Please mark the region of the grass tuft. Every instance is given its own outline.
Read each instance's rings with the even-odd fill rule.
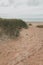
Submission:
[[[37,25],[38,28],[43,28],[43,25]]]
[[[30,24],[29,22],[29,26],[32,26],[31,22]]]

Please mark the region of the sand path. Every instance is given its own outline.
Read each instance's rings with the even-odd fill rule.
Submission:
[[[16,40],[11,40],[2,42],[1,40],[0,43],[0,65],[43,65],[43,28],[41,29],[34,26],[32,26],[27,29],[22,29],[20,33],[20,37]]]

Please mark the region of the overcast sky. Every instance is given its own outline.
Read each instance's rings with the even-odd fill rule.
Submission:
[[[9,18],[20,18],[24,20],[43,20],[43,0],[0,0],[0,17]]]

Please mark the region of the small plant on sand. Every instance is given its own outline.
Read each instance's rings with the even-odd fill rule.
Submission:
[[[31,22],[30,24],[29,22],[29,26],[32,26]]]
[[[38,28],[43,28],[43,25],[37,25]]]

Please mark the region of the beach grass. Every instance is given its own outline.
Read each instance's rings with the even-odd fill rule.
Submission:
[[[18,37],[21,29],[23,28],[27,29],[29,27],[27,25],[23,20],[19,19],[4,19],[0,18],[0,32],[1,36],[3,33],[11,38]],[[3,32],[2,33],[2,31],[3,31]]]

